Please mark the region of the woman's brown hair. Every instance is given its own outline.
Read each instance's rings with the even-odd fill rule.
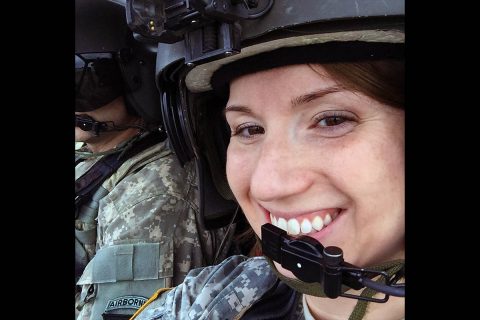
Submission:
[[[387,60],[380,60],[357,62],[327,63],[321,65],[333,78],[339,81],[353,91],[359,91],[373,99],[394,107],[404,109],[404,75],[405,73],[404,60],[396,60],[391,59]],[[314,71],[316,64],[308,64]]]

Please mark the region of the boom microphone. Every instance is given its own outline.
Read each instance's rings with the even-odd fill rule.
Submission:
[[[389,295],[401,297],[405,297],[405,283],[396,284],[400,277],[396,274],[393,278],[384,271],[360,268],[348,263],[343,260],[343,251],[339,247],[331,246],[325,247],[315,239],[306,235],[295,238],[288,235],[286,231],[268,223],[261,226],[262,240],[262,250],[265,255],[274,261],[281,264],[283,268],[291,271],[299,280],[309,283],[315,282],[321,284],[325,295],[330,298],[336,298],[340,296],[377,302],[386,302]],[[342,293],[342,285],[357,290],[366,287],[385,294],[385,299],[367,298],[357,295]],[[378,276],[382,277],[383,283],[371,279]]]

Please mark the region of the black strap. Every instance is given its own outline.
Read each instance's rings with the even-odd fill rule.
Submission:
[[[75,201],[75,205],[77,209],[86,201],[90,198],[103,182],[109,177],[128,159],[146,149],[166,139],[166,135],[164,132],[156,131],[149,134],[140,140],[136,141],[130,146],[120,152],[107,155],[93,165],[87,173],[75,181],[75,193],[76,197]]]
[[[75,166],[76,166],[81,162],[85,159],[84,158],[80,156],[77,156],[76,154],[75,159]]]

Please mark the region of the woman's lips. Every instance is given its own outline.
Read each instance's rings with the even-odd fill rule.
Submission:
[[[303,214],[283,214],[267,211],[269,215],[272,224],[286,231],[290,235],[309,235],[320,231],[328,226],[332,221],[336,219],[342,210],[339,208],[332,208]]]

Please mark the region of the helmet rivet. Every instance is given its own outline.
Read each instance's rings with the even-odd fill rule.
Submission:
[[[154,21],[152,20],[148,23],[152,26],[154,25]]]
[[[194,63],[190,62],[189,62],[185,64],[189,67],[193,67],[194,65]]]
[[[229,51],[226,51],[225,54],[226,56],[230,56],[233,55],[233,52]]]
[[[153,31],[155,30],[155,27],[154,26],[150,26],[150,30]]]

